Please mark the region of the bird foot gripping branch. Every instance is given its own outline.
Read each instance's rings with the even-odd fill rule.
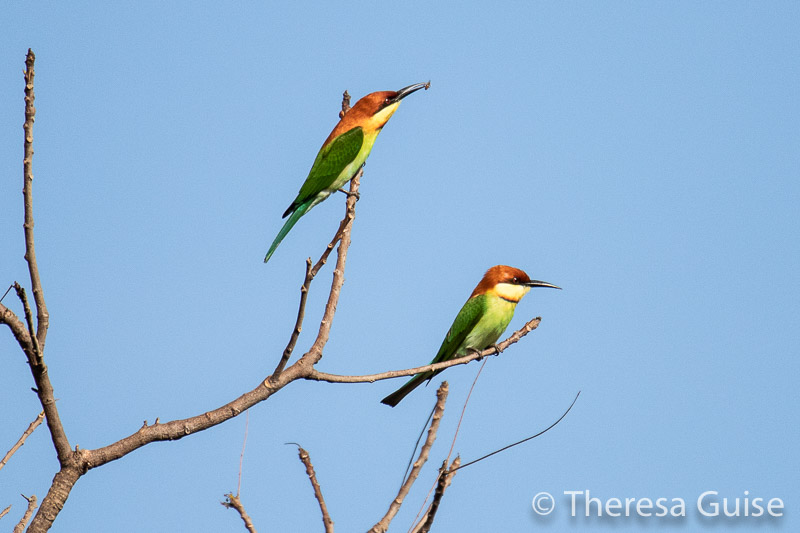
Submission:
[[[277,247],[300,218],[313,207],[338,190],[354,176],[364,164],[380,131],[392,116],[403,98],[421,89],[429,89],[430,82],[409,85],[397,91],[384,91],[374,92],[363,97],[351,108],[342,111],[340,120],[323,144],[318,153],[310,171],[296,198],[283,214],[283,218],[289,217],[275,238],[263,262],[267,263]]]

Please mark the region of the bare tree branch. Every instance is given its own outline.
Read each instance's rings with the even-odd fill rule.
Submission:
[[[322,494],[320,485],[316,477],[315,471],[308,452],[297,443],[293,443],[298,447],[298,454],[300,459],[306,467],[306,472],[309,478],[317,500],[321,510],[322,518],[326,533],[334,533],[334,524],[328,512],[328,510]]]
[[[19,283],[14,282],[13,286],[19,299],[23,306],[24,316],[28,330],[29,338],[31,339],[33,351],[33,359],[38,362],[39,362],[42,356],[41,350],[36,335],[34,327],[32,314],[25,290]]]
[[[301,288],[301,295],[296,323],[289,341],[281,359],[272,376],[273,380],[277,378],[283,370],[289,359],[301,332],[304,318],[306,303],[311,283],[321,269],[326,263],[330,254],[336,245],[342,238],[345,229],[352,219],[348,219],[347,214],[345,218],[341,221],[336,233],[316,263],[312,266],[310,257],[306,261],[306,272],[304,282]],[[358,201],[358,184],[356,184],[354,189],[351,181],[351,192]],[[360,170],[356,177],[360,177],[364,170]],[[347,213],[351,212],[348,204]]]
[[[0,512],[0,519],[2,519],[10,510],[12,506],[13,505],[8,505],[4,510]]]
[[[36,335],[32,333],[32,320],[28,318],[30,333],[30,349],[26,351],[34,380],[36,384],[36,391],[46,416],[49,431],[60,462],[64,466],[70,453],[70,446],[56,407],[53,390],[46,367],[42,358],[49,324],[49,315],[45,302],[37,264],[34,243],[33,195],[32,191],[33,125],[35,119],[34,70],[35,55],[29,48],[26,59],[26,69],[24,73],[25,87],[24,159],[23,165],[24,234],[26,251],[25,256],[29,270],[33,295],[37,310],[37,322]],[[21,286],[17,291],[27,308]],[[25,315],[31,314],[29,307]]]
[[[342,238],[344,231],[353,220],[347,215],[352,213],[354,218],[355,202],[349,203],[349,197],[354,196],[357,202],[359,197],[358,190],[360,178],[363,174],[363,166],[350,181],[351,190],[348,194],[348,201],[346,205],[346,216],[341,222],[336,233],[317,262],[312,268],[311,258],[306,259],[306,272],[304,282],[301,288],[301,295],[296,323],[289,341],[271,378],[276,380],[287,364],[301,332],[307,298],[311,283],[321,268],[325,265],[330,254],[335,246]],[[350,94],[344,90],[339,118],[343,118],[350,108]]]
[[[6,454],[0,462],[0,471],[5,466],[11,457],[25,442],[25,441],[42,422],[44,418],[44,412],[40,412],[36,418],[28,427],[16,443]]]
[[[0,304],[0,323],[8,325],[12,333],[20,346],[26,354],[33,352],[33,347],[29,333],[25,325],[16,314],[2,304]]]
[[[251,533],[257,533],[251,519],[245,509],[238,496],[234,496],[231,492],[230,494],[225,495],[226,501],[220,503],[227,508],[233,508],[238,512],[244,523],[247,530]]]
[[[351,240],[351,230],[355,215],[355,205],[358,199],[358,192],[360,181],[363,171],[363,166],[350,181],[350,187],[346,203],[346,215],[340,226],[341,235],[337,252],[337,262],[333,272],[333,277],[329,297],[327,301],[316,340],[309,350],[295,365],[305,368],[307,372],[311,371],[313,366],[322,358],[324,348],[329,338],[333,318],[335,314],[340,294],[344,281],[344,271],[346,264],[347,254]]]
[[[344,116],[349,110],[350,106],[351,97],[346,89],[343,94],[341,112],[340,110],[339,117],[341,120]]]
[[[443,381],[437,392],[437,401],[426,441],[420,450],[420,454],[411,471],[408,477],[402,485],[397,495],[390,505],[389,509],[384,517],[376,524],[372,528],[368,533],[385,533],[388,529],[390,523],[399,510],[404,500],[418,476],[429,455],[430,450],[436,438],[436,434],[443,415],[446,400],[449,390],[447,381]]]
[[[18,524],[13,528],[13,533],[21,533],[24,531],[25,525],[30,518],[33,512],[37,505],[37,498],[34,494],[29,498],[23,495],[20,495],[27,500],[28,504],[27,508],[23,516]]]
[[[211,411],[189,418],[162,423],[157,420],[153,425],[145,424],[134,433],[107,446],[93,450],[77,449],[73,452],[68,449],[64,458],[58,453],[62,467],[55,477],[51,486],[30,526],[30,531],[48,531],[78,479],[89,470],[118,459],[147,444],[158,441],[176,440],[219,424],[240,414],[256,404],[264,401],[291,382],[305,377],[322,355],[322,350],[330,332],[331,323],[344,279],[343,275],[347,252],[350,242],[350,229],[355,216],[355,207],[362,168],[351,181],[346,207],[346,213],[337,233],[341,233],[331,291],[320,326],[320,332],[312,349],[298,361],[280,373],[277,378],[268,377],[255,388],[226,404]],[[47,380],[37,380],[40,396],[49,390],[52,398],[52,388]],[[50,418],[48,407],[43,402],[49,426]],[[337,239],[327,246],[332,250]],[[46,379],[46,366],[42,366]]]
[[[460,464],[460,457],[456,457],[454,461],[447,468],[447,461],[444,462],[439,475],[435,493],[432,502],[420,523],[413,530],[414,533],[427,533],[429,532],[445,491],[450,484]]]
[[[537,328],[541,321],[541,317],[537,317],[531,320],[505,340],[480,352],[472,353],[468,355],[439,363],[431,364],[404,370],[391,371],[367,375],[351,376],[326,373],[311,369],[303,378],[309,380],[322,381],[334,383],[369,383],[380,380],[413,375],[418,373],[439,370],[481,359],[486,356],[499,354],[533,330]]]
[[[34,54],[30,49],[26,59],[23,182],[25,256],[30,276],[36,320],[24,290],[19,284],[14,284],[25,311],[24,321],[0,302],[0,323],[7,324],[27,357],[47,424],[60,464],[60,468],[38,510],[31,520],[37,501],[35,496],[28,498],[28,510],[18,526],[20,530],[30,521],[29,532],[43,532],[49,530],[65,503],[76,482],[88,471],[120,458],[141,447],[156,441],[175,440],[212,427],[236,416],[258,403],[264,401],[293,381],[303,379],[339,382],[362,382],[414,374],[420,371],[441,369],[502,351],[538,326],[539,318],[532,320],[498,347],[454,361],[403,371],[390,372],[368,376],[339,376],[317,372],[314,367],[321,359],[328,340],[344,280],[344,275],[362,169],[352,178],[347,196],[345,215],[336,233],[316,264],[306,263],[306,271],[295,328],[274,372],[254,388],[224,405],[202,414],[184,419],[161,423],[158,418],[151,426],[146,423],[135,432],[109,445],[92,450],[71,449],[56,406],[53,389],[43,357],[49,324],[49,314],[46,306],[35,251],[32,183],[34,108]],[[326,262],[336,246],[337,256],[329,294],[316,338],[310,349],[293,364],[289,362],[302,328],[308,291],[311,282]],[[374,527],[373,531],[385,531],[412,486],[428,456],[439,426],[447,394],[447,381],[437,391],[438,400],[426,441],[412,470],[383,519]],[[238,510],[249,531],[255,531],[237,495],[228,494],[229,504]],[[333,528],[320,492],[318,496],[326,529]],[[346,92],[342,105],[342,114],[350,108]],[[311,467],[312,487],[316,479]]]
[[[30,48],[26,56],[25,85],[25,107],[23,172],[24,176],[23,194],[24,198],[24,231],[26,247],[25,258],[28,264],[31,282],[31,286],[37,310],[37,337],[41,349],[43,351],[49,324],[49,315],[45,302],[35,254],[33,228],[34,230],[32,187],[33,174],[32,170],[33,156],[33,126],[35,118],[34,69],[35,56]]]
[[[285,367],[289,360],[301,332],[305,313],[305,308],[310,284],[313,279],[312,272],[312,264],[310,256],[306,261],[306,272],[304,282],[300,289],[301,294],[298,313],[295,325],[292,332],[290,339],[283,353],[282,357],[272,375],[272,379],[277,379]]]

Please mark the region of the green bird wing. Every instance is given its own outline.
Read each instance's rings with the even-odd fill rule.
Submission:
[[[296,198],[283,217],[295,210],[298,206],[308,201],[332,185],[344,169],[354,160],[361,149],[364,141],[363,129],[358,126],[338,136],[320,150],[309,173]]]
[[[476,326],[484,314],[486,307],[486,295],[478,295],[468,300],[459,312],[445,338],[437,354],[431,363],[436,363],[452,359],[465,341],[468,335]]]

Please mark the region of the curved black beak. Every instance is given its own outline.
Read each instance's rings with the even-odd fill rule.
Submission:
[[[407,96],[423,88],[427,90],[430,86],[430,81],[424,83],[419,83],[405,87],[399,90],[395,96],[392,100],[394,102],[398,102]]]
[[[553,284],[547,282],[536,280],[531,280],[523,284],[526,286],[531,287],[544,287],[557,289],[561,290],[561,288]]]

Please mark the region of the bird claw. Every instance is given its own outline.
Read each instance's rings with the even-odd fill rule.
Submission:
[[[477,359],[475,359],[479,361],[484,357],[480,355],[482,352],[482,351],[472,347],[468,349],[468,352],[478,355]]]
[[[358,192],[352,192],[348,191],[343,188],[336,189],[338,190],[336,191],[341,192],[348,196],[348,197],[353,196],[355,197],[357,201],[360,200],[360,193]]]

